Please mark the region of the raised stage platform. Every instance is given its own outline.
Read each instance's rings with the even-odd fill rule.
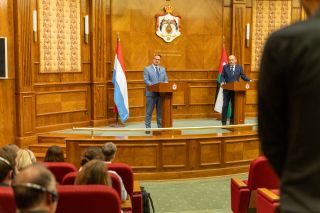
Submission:
[[[219,121],[211,119],[187,120],[174,120],[174,126],[179,128],[188,127],[211,126],[207,129],[202,129],[182,130],[182,135],[172,135],[154,136],[146,134],[144,130],[131,130],[144,127],[143,122],[137,123],[129,123],[119,131],[115,129],[108,129],[108,131],[95,131],[93,135],[89,130],[66,130],[53,132],[39,136],[39,144],[30,147],[34,150],[38,150],[41,145],[51,146],[54,142],[65,147],[66,160],[78,166],[82,152],[87,148],[91,146],[101,146],[106,142],[111,141],[117,144],[118,150],[115,161],[124,162],[132,166],[135,174],[135,178],[139,180],[152,179],[165,179],[188,178],[211,176],[238,173],[247,171],[250,161],[260,154],[259,142],[254,118],[246,120],[251,126],[243,128],[211,128],[212,126],[221,125]]]

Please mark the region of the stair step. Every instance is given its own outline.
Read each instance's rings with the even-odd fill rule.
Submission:
[[[65,144],[65,138],[68,136],[64,135],[55,135],[57,136],[51,135],[39,135],[38,138],[38,142],[39,144],[46,143],[63,144]]]
[[[63,150],[65,154],[66,150],[66,145],[64,144],[47,143],[42,143],[40,144],[33,144],[29,145],[29,149],[35,153],[39,152],[42,153],[40,152],[46,153],[47,149],[52,146],[55,145],[60,146]]]
[[[29,149],[34,153],[37,159],[37,161],[43,161],[48,148],[54,145],[60,146],[63,150],[64,154],[64,158],[66,161],[66,146],[65,144],[47,143],[42,143],[38,144],[33,144],[29,145]]]
[[[56,145],[62,147],[64,153],[64,157],[66,161],[66,147],[65,138],[72,136],[73,138],[77,137],[86,137],[86,135],[75,134],[69,135],[71,134],[50,133],[46,133],[38,136],[38,143],[29,145],[29,149],[34,153],[38,161],[43,161],[45,156],[45,154],[50,146]]]

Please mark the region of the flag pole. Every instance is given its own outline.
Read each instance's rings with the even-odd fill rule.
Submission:
[[[114,108],[113,112],[114,111],[116,115],[114,116],[116,116],[115,121],[115,123],[110,125],[110,127],[114,127],[116,128],[123,127],[126,125],[124,124],[119,122],[119,113],[116,105],[115,104]],[[120,42],[120,36],[118,31],[117,34],[117,45],[118,47],[118,42]]]
[[[119,121],[119,114],[117,109],[117,112],[114,114],[116,114],[115,123],[110,125],[110,127],[116,127],[114,128],[123,127],[126,125],[120,122]]]

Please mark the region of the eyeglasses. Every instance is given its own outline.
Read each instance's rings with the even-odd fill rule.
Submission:
[[[56,191],[52,191],[45,188],[37,184],[29,183],[23,183],[19,184],[13,184],[12,187],[25,187],[35,189],[43,192],[48,193],[50,194],[52,198],[52,202],[56,202],[58,199],[58,195]]]

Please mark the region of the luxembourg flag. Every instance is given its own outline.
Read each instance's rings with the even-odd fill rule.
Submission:
[[[127,120],[129,116],[128,97],[127,82],[125,72],[124,63],[121,46],[120,45],[120,39],[118,36],[117,42],[116,51],[113,74],[112,82],[114,86],[114,101],[116,105],[119,115],[120,118],[123,123]]]

